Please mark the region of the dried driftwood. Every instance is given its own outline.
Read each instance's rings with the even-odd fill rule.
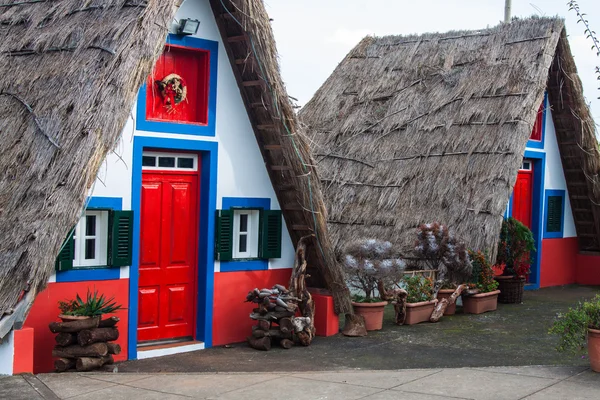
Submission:
[[[456,300],[461,294],[469,286],[465,285],[459,285],[453,294],[447,299],[443,299],[439,301],[434,309],[430,318],[430,322],[438,322],[443,315],[446,309],[449,305],[454,304]]]

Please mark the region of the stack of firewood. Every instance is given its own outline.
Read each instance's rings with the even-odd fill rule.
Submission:
[[[52,352],[52,356],[57,358],[54,362],[55,370],[60,373],[74,368],[78,371],[88,371],[99,368],[106,364],[114,363],[113,355],[119,354],[121,350],[120,345],[111,342],[117,340],[120,335],[116,325],[120,318],[114,317],[101,320],[101,316],[65,322],[53,322],[49,324],[50,331],[58,334],[55,338],[57,344]]]
[[[312,237],[312,235],[301,239],[297,247],[296,256],[288,291],[283,285],[276,284],[270,289],[254,289],[247,294],[246,301],[255,303],[257,306],[250,315],[250,318],[257,321],[256,325],[252,327],[252,336],[248,337],[248,342],[251,347],[260,350],[270,350],[273,340],[278,341],[279,345],[285,349],[291,348],[296,340],[304,346],[310,345],[315,334],[314,321],[314,306],[312,298],[305,285],[306,270],[307,264],[305,258],[306,245],[305,241]],[[301,316],[296,316],[297,312]]]

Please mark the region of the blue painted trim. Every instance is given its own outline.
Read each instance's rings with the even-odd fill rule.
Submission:
[[[164,132],[184,134],[188,134],[215,137],[216,113],[217,87],[218,55],[218,42],[186,36],[182,37],[170,34],[167,38],[167,44],[170,44],[209,51],[209,78],[208,121],[208,125],[179,123],[175,122],[150,121],[146,119],[146,98],[147,88],[145,82],[140,89],[137,99],[136,129],[144,131]]]
[[[212,346],[212,332],[214,285],[214,257],[216,196],[217,190],[217,174],[218,142],[135,136],[133,147],[132,190],[132,208],[134,212],[134,221],[132,265],[130,269],[129,292],[128,359],[137,359],[137,329],[140,235],[141,184],[142,174],[141,160],[144,148],[196,151],[200,153],[201,165],[200,183],[199,187],[200,193],[198,249],[198,289],[196,339],[204,342],[206,348]]]
[[[565,190],[547,189],[545,192],[544,202],[545,206],[544,210],[543,233],[543,238],[563,238],[564,232],[565,205]],[[562,197],[562,206],[563,208],[561,214],[561,226],[559,232],[547,232],[548,209],[547,205],[549,196],[558,196]]]
[[[271,204],[271,198],[249,198],[227,197],[222,197],[222,209],[239,208],[261,208],[265,210],[270,210]]]
[[[120,268],[110,268],[107,266],[100,266],[96,267],[84,267],[80,268],[76,267],[74,269],[65,271],[56,271],[56,282],[72,282],[91,281],[114,280],[120,279]],[[86,202],[87,206],[86,209],[99,209],[122,210],[122,198],[116,197],[97,197],[88,197]]]
[[[544,204],[542,196],[544,192],[545,169],[546,159],[545,152],[525,150],[524,159],[530,159],[533,163],[533,181],[532,216],[532,228],[531,230],[535,240],[536,248],[532,255],[533,263],[530,277],[528,289],[539,289],[540,285],[541,269],[542,240],[543,230],[543,210]]]
[[[222,261],[220,264],[220,272],[228,272],[251,271],[255,271],[268,270],[268,260],[241,260],[239,261]]]
[[[257,208],[265,210],[271,210],[271,198],[248,198],[224,197],[222,200],[222,209],[241,208]],[[268,270],[268,260],[258,259],[256,260],[242,260],[222,261],[220,264],[220,272],[234,272],[243,271]]]
[[[548,96],[546,91],[544,96],[543,105],[544,103],[542,119],[542,124],[541,141],[528,140],[526,147],[529,148],[540,149],[544,149],[546,133],[546,120],[548,104]]]

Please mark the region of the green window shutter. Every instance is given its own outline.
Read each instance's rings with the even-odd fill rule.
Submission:
[[[562,227],[563,201],[563,196],[548,196],[548,203],[547,205],[548,209],[547,213],[546,230],[548,232],[560,232]]]
[[[115,211],[110,211],[109,220],[109,236],[108,241],[109,245],[108,256],[108,263],[110,267],[130,266],[132,263],[132,246],[133,224],[133,211]]]
[[[282,215],[281,210],[264,210],[261,215],[261,240],[260,257],[264,259],[277,258],[281,258],[281,247],[282,225]]]
[[[216,231],[215,256],[218,261],[228,261],[232,260],[233,234],[233,210],[217,210],[216,223]]]
[[[73,238],[75,229],[73,229],[70,233],[66,241],[62,243],[61,249],[56,259],[55,266],[55,271],[64,271],[73,269],[74,249],[74,242]]]

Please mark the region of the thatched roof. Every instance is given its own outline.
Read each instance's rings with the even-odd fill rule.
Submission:
[[[276,46],[268,15],[262,1],[242,0],[211,0],[211,4],[247,110],[261,152],[285,219],[287,227],[294,245],[305,235],[315,234],[314,245],[308,251],[307,258],[314,285],[326,285],[333,293],[337,312],[352,313],[349,293],[344,281],[341,269],[335,258],[327,227],[320,181],[314,168],[315,163],[309,150],[308,142],[301,129],[280,75]]]
[[[0,318],[0,340],[12,324],[4,322],[25,289],[35,294],[45,287],[62,242],[81,214],[85,198],[96,177],[100,164],[117,143],[140,86],[151,70],[164,45],[167,29],[180,0],[54,0],[4,0],[1,5],[0,30],[4,39],[0,45],[0,130],[3,142],[0,164]],[[325,208],[307,144],[298,131],[296,118],[279,75],[275,45],[267,14],[261,1],[242,0],[211,3],[272,180],[294,242],[303,235],[315,233],[319,240],[319,251],[312,253],[311,263],[320,267],[327,283],[342,282],[340,269],[334,260],[323,215]],[[350,302],[346,292],[335,287],[340,311],[349,312]]]
[[[330,232],[337,251],[353,237],[373,237],[393,241],[407,254],[413,248],[415,227],[424,222],[438,221],[448,225],[473,248],[486,249],[494,254],[502,218],[541,102],[547,86],[564,165],[570,159],[572,171],[566,170],[572,207],[586,214],[587,218],[576,218],[578,233],[586,232],[590,239],[580,242],[582,247],[600,251],[598,221],[600,215],[597,177],[599,156],[592,121],[586,106],[566,37],[563,19],[533,18],[478,31],[464,31],[408,36],[366,37],[348,54],[300,113],[314,143],[312,149],[324,187]]]

